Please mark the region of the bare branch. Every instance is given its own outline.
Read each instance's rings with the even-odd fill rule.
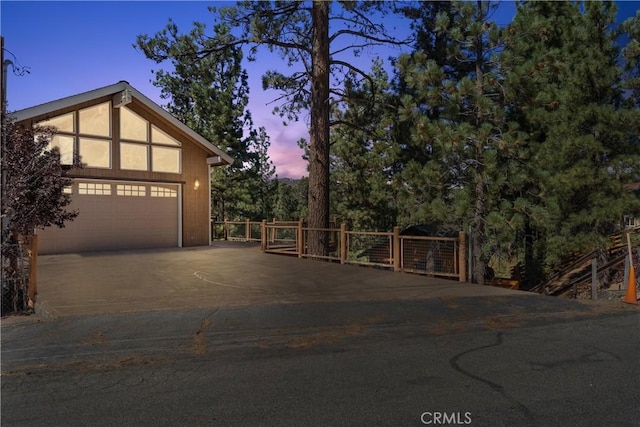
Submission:
[[[366,34],[359,31],[348,29],[342,29],[335,32],[330,38],[330,43],[333,43],[335,39],[343,35],[349,35],[363,38],[370,41],[378,43],[390,44],[395,45],[406,45],[408,42],[408,40],[404,40],[400,41],[392,37],[378,37],[371,35]]]
[[[371,86],[372,90],[372,93],[375,87],[375,83],[371,77],[366,73],[353,65],[341,60],[331,60],[329,65],[337,65],[342,66],[348,69],[361,76],[365,79],[368,80]]]

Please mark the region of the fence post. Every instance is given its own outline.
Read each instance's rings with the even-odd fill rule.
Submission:
[[[246,219],[245,226],[245,238],[247,242],[251,240],[251,229],[250,220],[248,219]]]
[[[266,220],[264,218],[261,222],[261,250],[264,252],[266,250],[267,246],[266,224]]]
[[[592,272],[591,289],[591,299],[596,301],[597,297],[597,287],[598,283],[597,272],[597,260],[595,257],[593,260],[592,258],[591,268]]]
[[[627,257],[625,257],[624,271],[624,277],[622,287],[622,289],[627,289],[628,280],[630,271],[630,259],[627,255]]]
[[[392,243],[393,247],[393,264],[394,272],[400,271],[401,264],[400,261],[401,254],[400,241],[399,232],[400,234],[400,229],[397,225],[393,229],[393,239]]]
[[[226,241],[228,240],[229,226],[228,221],[225,217],[223,225],[223,230],[224,240]]]
[[[467,244],[466,239],[466,233],[460,230],[458,240],[458,248],[459,282],[467,282],[467,276],[466,265],[467,267],[466,252],[467,248],[466,247]]]
[[[301,219],[298,221],[297,234],[298,258],[302,258],[304,249],[305,247],[304,241],[303,224],[303,220]]]
[[[275,226],[271,228],[271,232],[269,238],[270,238],[270,242],[273,243],[275,242],[276,238],[277,231],[275,227],[276,223],[276,219],[274,216],[273,221],[273,225]]]
[[[341,223],[340,228],[340,247],[339,251],[340,261],[341,264],[345,264],[347,256],[346,249],[347,249],[346,240],[346,225],[345,223]]]
[[[37,271],[38,249],[38,235],[34,233],[30,240],[30,251],[29,274],[28,301],[28,307],[32,309],[34,308],[36,299],[37,291]]]

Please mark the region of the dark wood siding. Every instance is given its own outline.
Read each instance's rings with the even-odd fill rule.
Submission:
[[[198,147],[192,144],[188,144],[183,147],[183,176],[184,180],[183,191],[183,242],[184,246],[190,246],[205,245],[209,244],[209,229],[210,225],[209,212],[209,168],[206,163],[207,153]],[[198,189],[194,191],[194,183],[197,178],[200,185]],[[204,235],[201,230],[208,230]]]

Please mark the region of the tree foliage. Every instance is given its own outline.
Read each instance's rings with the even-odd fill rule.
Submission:
[[[520,223],[518,215],[519,197],[515,190],[523,180],[520,166],[524,155],[519,147],[523,142],[517,124],[510,122],[506,114],[506,101],[502,87],[503,75],[499,53],[501,49],[501,30],[489,17],[494,6],[485,2],[471,3],[452,3],[429,21],[433,27],[429,29],[437,35],[438,47],[427,45],[426,49],[441,53],[442,57],[431,58],[421,49],[412,56],[401,57],[398,63],[400,75],[409,92],[402,97],[401,116],[413,124],[409,144],[413,151],[425,150],[416,158],[428,161],[410,160],[403,171],[403,190],[401,194],[405,214],[411,222],[422,220],[444,228],[466,229],[467,223],[471,228],[471,242],[473,249],[473,280],[482,284],[485,276],[485,265],[495,250],[509,251],[513,236]]]
[[[274,111],[286,122],[301,119],[309,112],[310,141],[304,145],[309,163],[308,192],[288,181],[265,178],[273,187],[274,199],[252,189],[250,199],[282,219],[296,219],[298,215],[308,216],[310,227],[326,228],[330,214],[337,215],[352,227],[368,229],[424,223],[449,230],[471,230],[470,241],[473,248],[473,281],[483,283],[488,264],[497,258],[523,261],[530,281],[538,281],[565,257],[601,246],[608,234],[620,228],[622,215],[640,215],[638,194],[626,190],[631,182],[640,182],[640,14],[616,27],[615,4],[608,2],[518,2],[515,19],[507,26],[493,22],[496,3],[478,2],[419,2],[390,4],[373,2],[246,2],[215,11],[216,35],[183,45],[175,52],[176,68],[197,63],[213,69],[219,61],[239,60],[240,47],[248,49],[248,60],[259,58],[261,46],[280,54],[287,68],[270,70],[263,77],[263,87],[280,91]],[[391,79],[382,62],[356,66],[358,55],[366,47],[398,42],[389,38],[381,24],[383,13],[393,10],[410,20],[415,42],[411,52],[394,59],[395,74]],[[182,77],[197,79],[195,71]],[[309,248],[322,254],[322,247]],[[307,204],[299,198],[306,193]]]
[[[541,237],[538,241],[547,266],[552,267],[571,254],[587,251],[604,242],[603,238],[618,228],[625,213],[638,212],[638,198],[624,188],[624,184],[637,177],[640,158],[638,139],[640,118],[638,109],[624,102],[622,71],[614,24],[615,4],[605,2],[586,2],[582,5],[565,2],[532,2],[519,5],[517,14],[509,29],[509,43],[503,56],[511,63],[508,85],[512,95],[512,112],[531,139],[531,170],[537,185],[528,189],[535,196],[528,199],[535,204],[530,217],[532,227]]]
[[[7,118],[2,125],[2,132],[5,139],[5,149],[2,161],[2,169],[6,176],[3,205],[3,214],[7,214],[9,221],[8,230],[14,242],[19,238],[30,238],[37,228],[43,229],[50,226],[64,227],[65,223],[72,220],[78,215],[78,211],[69,211],[65,209],[70,204],[70,196],[62,191],[73,182],[67,175],[67,169],[60,164],[60,154],[57,148],[49,149],[48,144],[56,130],[48,127],[23,128]],[[5,235],[2,242],[10,240]]]
[[[216,28],[233,28],[239,30],[239,37],[212,38],[194,50],[185,49],[181,54],[181,59],[188,62],[192,58],[203,59],[243,45],[250,47],[250,59],[255,59],[260,46],[279,52],[292,71],[290,75],[276,69],[263,75],[263,86],[281,91],[280,103],[274,111],[287,120],[297,120],[300,111],[310,111],[308,156],[309,164],[308,221],[311,228],[327,228],[329,219],[329,155],[331,118],[330,113],[332,104],[341,102],[343,93],[338,90],[346,72],[352,73],[362,79],[368,79],[368,74],[345,59],[347,51],[358,55],[362,48],[395,41],[387,35],[381,22],[370,19],[369,12],[381,10],[381,5],[373,2],[344,2],[334,3],[322,1],[304,2],[262,2],[242,1],[233,7],[209,8],[215,14]],[[323,233],[309,237],[309,253],[322,254],[327,251],[327,243]],[[330,22],[340,22],[339,28],[330,27]],[[332,79],[339,84],[331,86]]]
[[[242,67],[243,52],[238,46],[204,55],[198,54],[202,51],[234,40],[228,27],[220,24],[214,27],[212,36],[207,35],[205,24],[196,22],[189,33],[181,34],[176,24],[170,21],[167,27],[152,37],[145,35],[138,36],[136,46],[149,58],[160,64],[168,63],[169,70],[161,69],[155,72],[154,85],[162,89],[160,97],[169,101],[165,108],[182,122],[226,151],[235,160],[228,168],[215,168],[212,173],[212,214],[220,220],[226,218],[242,218],[259,219],[270,214],[265,197],[269,190],[269,179],[275,171],[268,157],[269,138],[264,129],[254,129],[252,118],[247,108],[249,90],[246,71]]]
[[[331,196],[332,214],[346,223],[349,228],[359,230],[387,230],[396,225],[396,193],[393,183],[396,154],[393,132],[393,115],[391,86],[389,77],[383,66],[382,61],[377,60],[372,67],[369,79],[374,83],[376,103],[361,102],[362,98],[367,98],[371,96],[370,82],[352,80],[348,75],[343,89],[351,101],[346,103],[347,108],[333,111],[336,122],[331,131],[332,150],[331,157]]]
[[[275,189],[274,191],[275,197],[273,213],[274,218],[285,221],[290,220],[297,220],[307,218],[308,183],[308,179],[304,178],[297,180],[283,178],[275,180]]]

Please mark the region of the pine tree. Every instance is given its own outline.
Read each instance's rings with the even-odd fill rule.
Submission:
[[[528,154],[523,150],[524,136],[516,123],[508,121],[505,95],[502,89],[504,77],[499,54],[501,47],[501,30],[489,18],[496,6],[485,2],[469,3],[457,2],[435,16],[433,30],[440,35],[441,51],[445,58],[429,58],[422,50],[398,60],[400,77],[404,80],[408,90],[401,98],[400,118],[414,122],[409,143],[413,150],[422,150],[426,152],[421,159],[408,162],[402,173],[403,190],[400,196],[404,221],[430,223],[441,228],[464,230],[470,225],[473,265],[472,281],[484,283],[487,262],[496,253],[509,257],[514,250],[515,235],[523,226],[521,189],[526,179],[522,166]]]
[[[383,67],[382,61],[375,60],[369,77],[374,83],[375,91],[374,95],[375,103],[362,100],[371,98],[369,83],[359,83],[347,77],[345,84],[345,91],[352,102],[346,102],[346,110],[334,111],[335,123],[331,133],[332,147],[331,162],[332,214],[347,224],[349,228],[360,230],[390,230],[396,223],[395,191],[392,186],[395,152],[392,137],[393,115],[389,105],[390,87],[389,78]]]
[[[624,81],[623,88],[626,92],[624,96],[630,108],[640,108],[640,11],[638,11],[635,16],[628,19],[621,25],[621,31],[623,35],[628,37],[628,42],[622,51],[623,59],[625,64],[623,77]]]
[[[527,219],[532,230],[540,236],[537,245],[547,267],[552,268],[569,255],[592,250],[604,241],[606,236],[619,228],[624,212],[637,211],[639,200],[629,192],[624,190],[624,184],[639,170],[638,109],[625,107],[621,83],[621,69],[618,64],[619,50],[615,44],[616,32],[613,26],[615,15],[615,4],[589,1],[582,5],[568,2],[528,2],[519,5],[515,19],[508,29],[509,39],[504,57],[511,67],[506,85],[511,96],[512,114],[529,136],[535,185],[530,187],[528,199],[535,205]]]
[[[170,62],[172,71],[156,70],[154,85],[162,89],[161,97],[169,101],[166,107],[168,111],[188,126],[223,149],[235,160],[228,168],[215,168],[212,173],[212,215],[218,219],[263,219],[268,212],[265,196],[270,177],[274,172],[267,155],[270,140],[263,129],[254,130],[250,113],[246,110],[249,91],[246,71],[242,67],[243,53],[239,46],[223,50],[201,57],[196,53],[234,40],[229,28],[221,24],[214,27],[212,36],[207,35],[205,25],[197,22],[189,33],[181,35],[175,23],[170,21],[166,28],[152,37],[139,35],[136,46],[149,58],[160,64]]]
[[[328,227],[330,210],[329,197],[329,160],[331,116],[331,103],[342,102],[342,96],[331,83],[331,75],[335,78],[339,87],[347,71],[366,79],[368,74],[357,67],[353,61],[344,60],[346,52],[357,54],[365,47],[397,42],[386,33],[383,24],[370,19],[369,14],[385,8],[384,4],[372,2],[331,2],[327,1],[299,2],[263,2],[241,1],[234,7],[221,8],[218,15],[219,21],[239,30],[239,38],[220,43],[216,46],[208,46],[193,55],[201,57],[241,45],[249,46],[251,59],[255,59],[259,47],[265,47],[274,52],[278,52],[287,66],[287,71],[271,70],[263,76],[263,87],[281,91],[280,103],[274,111],[286,120],[298,120],[300,112],[309,112],[309,139],[308,150],[309,172],[308,226],[315,229],[308,234],[308,253],[314,255],[326,255],[328,248],[328,233],[316,230]],[[337,22],[337,26],[330,26],[330,22]]]

